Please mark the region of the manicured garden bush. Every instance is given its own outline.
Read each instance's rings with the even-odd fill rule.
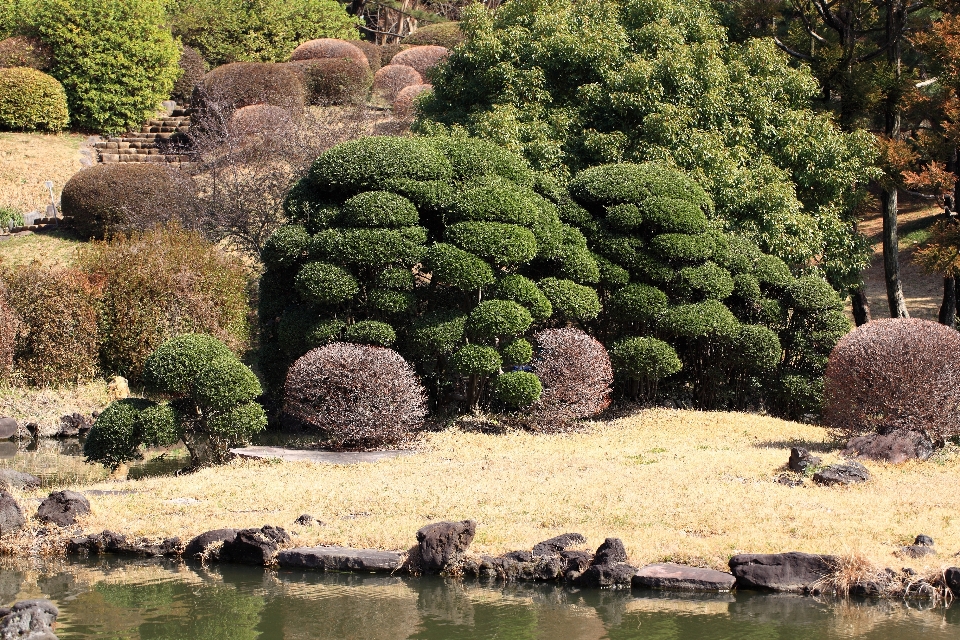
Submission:
[[[54,78],[34,69],[23,67],[0,68],[0,129],[16,131],[36,131],[57,132],[64,129],[69,121],[66,97],[63,86]]]
[[[430,70],[432,69],[450,54],[450,50],[444,47],[433,45],[412,46],[399,52],[391,58],[390,64],[406,65],[413,68],[424,77],[428,79]]]
[[[53,65],[53,54],[51,49],[36,38],[21,36],[13,36],[0,41],[0,68],[17,67],[26,67],[42,71],[49,71]]]
[[[369,66],[365,53],[356,45],[347,41],[333,38],[322,38],[308,41],[297,46],[290,56],[290,61],[334,58],[351,59]]]
[[[373,83],[373,91],[379,98],[388,103],[392,104],[402,90],[408,87],[420,85],[424,83],[422,76],[413,68],[405,65],[391,64],[381,68],[375,73]]]
[[[8,382],[13,372],[14,360],[18,323],[14,309],[6,300],[8,293],[4,284],[0,281],[0,381]]]
[[[862,325],[839,341],[830,355],[824,382],[824,424],[847,437],[904,430],[924,433],[937,444],[960,435],[960,332],[939,323],[917,319],[881,319]]]
[[[653,399],[656,395],[659,381],[680,371],[682,364],[674,349],[666,342],[650,337],[634,337],[621,340],[613,344],[610,350],[610,356],[615,373],[630,382],[625,394],[635,398]]]
[[[369,68],[372,73],[376,73],[380,69],[382,64],[381,59],[381,47],[373,42],[362,40],[349,40],[348,42],[363,51],[368,63]]]
[[[79,234],[88,238],[101,238],[117,233],[148,229],[174,220],[189,229],[197,224],[199,206],[196,186],[187,174],[163,164],[143,163],[97,164],[82,170],[73,176],[64,187],[61,197],[63,215],[72,218],[72,224]]]
[[[128,461],[142,459],[142,447],[157,446],[168,446],[176,443],[178,439],[173,411],[169,405],[162,405],[143,398],[126,398],[112,403],[99,414],[84,443],[84,455],[89,462],[101,463],[114,470]]]
[[[412,119],[415,115],[415,110],[418,99],[424,94],[432,90],[432,85],[426,84],[420,84],[416,85],[408,86],[399,91],[393,101],[392,108],[394,117],[401,120],[405,120]]]
[[[364,101],[372,83],[372,76],[366,61],[359,62],[350,58],[323,58],[319,59],[305,59],[287,63],[301,74],[310,103],[319,105],[342,104],[356,104]]]
[[[214,68],[203,77],[200,97],[202,101],[231,104],[234,109],[256,104],[266,104],[290,108],[302,108],[306,102],[307,93],[303,78],[295,68],[285,64],[242,62],[237,62]]]
[[[452,49],[462,42],[465,38],[459,27],[459,23],[454,21],[423,25],[402,40],[403,44],[416,46],[421,45],[432,45]]]
[[[493,384],[493,394],[498,401],[510,410],[523,409],[529,407],[538,401],[543,391],[540,379],[533,373],[522,371],[513,371],[498,375]]]
[[[396,351],[380,347],[337,342],[311,351],[297,360],[287,374],[284,390],[284,415],[301,427],[317,431],[327,445],[339,448],[374,448],[398,444],[408,438],[422,426],[426,413],[426,395],[413,369]]]
[[[183,46],[178,64],[181,71],[181,74],[174,83],[170,98],[181,104],[187,105],[191,102],[194,90],[202,81],[208,70],[206,62],[198,51],[188,46]]]

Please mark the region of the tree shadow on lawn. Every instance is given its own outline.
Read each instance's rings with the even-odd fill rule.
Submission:
[[[761,441],[754,444],[755,447],[760,448],[775,449],[787,451],[794,447],[804,448],[811,452],[822,453],[826,453],[837,452],[845,448],[845,442],[841,439],[837,438],[832,440],[824,441],[815,441],[800,439],[778,440]]]

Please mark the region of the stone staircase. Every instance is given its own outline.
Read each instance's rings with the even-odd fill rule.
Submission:
[[[183,134],[189,129],[191,110],[177,106],[169,111],[167,116],[149,120],[136,132],[129,132],[117,137],[105,138],[94,144],[98,156],[97,161],[103,163],[132,162],[172,163],[183,169],[191,168],[194,164],[190,156],[179,152],[172,140],[177,134]]]

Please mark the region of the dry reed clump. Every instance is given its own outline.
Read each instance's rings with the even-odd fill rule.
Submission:
[[[368,65],[367,57],[359,47],[347,41],[333,38],[322,38],[308,41],[301,44],[294,50],[290,57],[290,61],[330,58],[349,58]]]
[[[381,68],[374,76],[373,87],[375,94],[386,102],[393,103],[400,91],[408,87],[423,84],[423,78],[413,67],[397,64],[391,64]]]
[[[239,108],[253,104],[267,104],[291,108],[302,108],[306,101],[306,90],[300,74],[285,64],[268,63],[238,62],[217,67],[206,74],[193,97],[193,102],[201,107],[201,112],[207,103],[228,103],[234,108]]]
[[[862,553],[857,552],[838,556],[833,572],[814,584],[814,588],[822,592],[844,597],[855,596],[869,596],[932,601],[934,605],[951,602],[954,596],[947,584],[943,569],[930,569],[921,574],[914,571],[898,571],[877,564]]]
[[[533,371],[541,381],[543,389],[540,399],[531,409],[528,426],[537,431],[554,431],[568,428],[574,421],[596,415],[609,406],[612,389],[613,375],[611,362],[605,346],[578,328],[547,329],[535,334],[536,354],[531,364]]]
[[[392,57],[390,64],[400,64],[412,67],[422,76],[427,77],[428,71],[449,55],[450,50],[444,47],[433,45],[425,45],[421,46],[415,46],[401,51]]]
[[[426,394],[413,369],[397,352],[386,348],[337,342],[311,351],[297,360],[289,370],[285,386],[284,412],[287,417],[303,427],[317,430],[330,445],[339,448],[368,448],[399,444],[421,427],[426,416]]]
[[[939,323],[916,319],[882,319],[863,325],[840,340],[831,353],[825,375],[825,395],[824,422],[846,438],[874,432],[884,434],[899,430],[921,431],[937,443],[960,434],[960,332]]]
[[[411,120],[415,115],[416,103],[418,98],[423,94],[433,89],[432,85],[428,84],[420,84],[407,87],[399,91],[393,102],[392,108],[394,117],[399,120]]]

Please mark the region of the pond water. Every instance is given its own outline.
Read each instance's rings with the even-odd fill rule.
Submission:
[[[4,604],[30,597],[47,597],[61,608],[57,631],[60,640],[88,638],[196,640],[215,639],[414,639],[435,640],[476,639],[666,640],[751,639],[826,639],[935,640],[960,637],[960,607],[926,608],[897,602],[831,601],[799,596],[747,594],[688,595],[570,589],[552,585],[463,583],[439,578],[418,578],[288,571],[234,566],[204,567],[192,564],[112,559],[90,560],[0,561],[0,594]]]

